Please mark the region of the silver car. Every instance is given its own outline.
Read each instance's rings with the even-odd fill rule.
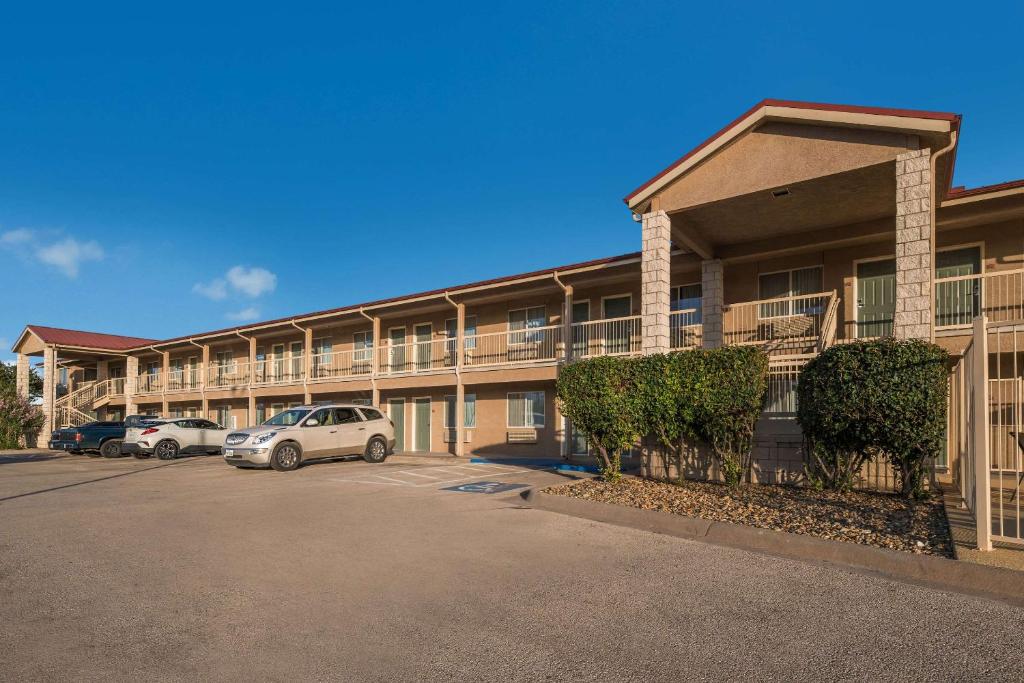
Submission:
[[[278,471],[292,471],[302,463],[318,459],[360,454],[367,462],[382,463],[393,450],[395,442],[394,425],[377,408],[355,404],[333,403],[331,404],[301,406],[283,411],[259,426],[230,432],[225,438],[223,454],[226,462],[237,467],[269,467]]]

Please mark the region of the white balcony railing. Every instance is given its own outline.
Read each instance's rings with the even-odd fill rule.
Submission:
[[[471,367],[547,362],[556,361],[564,357],[564,351],[561,347],[563,326],[558,325],[473,335],[466,336],[465,365]]]
[[[945,329],[970,326],[975,317],[983,313],[993,322],[1004,322],[1024,319],[1024,269],[937,279],[935,283],[935,302],[936,328]]]
[[[107,391],[110,396],[123,396],[125,393],[125,388],[126,378],[122,377],[115,377],[108,380],[108,387]]]
[[[212,363],[207,372],[206,388],[232,388],[245,386],[249,385],[250,372],[249,363],[233,361],[225,363]]]
[[[158,372],[149,372],[138,375],[136,382],[136,394],[148,394],[159,393],[163,391],[162,373]]]
[[[252,384],[257,385],[274,385],[300,383],[305,379],[305,361],[303,355],[276,357],[256,360],[252,365]]]
[[[700,315],[695,308],[670,312],[670,349],[688,349],[702,346],[703,328]]]
[[[200,382],[202,375],[202,371],[200,367],[186,367],[168,371],[167,376],[167,386],[166,391],[171,392],[194,391],[200,389]]]
[[[378,348],[378,359],[381,374],[399,374],[439,370],[455,367],[456,361],[454,340],[442,338],[399,344],[393,344]]]
[[[835,291],[829,292],[769,299],[731,304],[723,307],[723,340],[726,345],[765,344],[775,343],[793,347],[817,345],[833,302],[837,295]]]
[[[572,324],[572,357],[577,358],[611,355],[625,355],[638,354],[641,350],[641,322],[639,316],[628,317],[581,322]]]
[[[322,381],[357,377],[369,377],[372,373],[373,348],[361,348],[321,354],[314,354],[311,358],[311,381]]]

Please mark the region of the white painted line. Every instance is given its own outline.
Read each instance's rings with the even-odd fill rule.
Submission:
[[[398,479],[395,479],[381,475],[372,475],[385,481],[396,482],[403,485],[412,485],[411,482],[406,481]]]
[[[415,476],[425,478],[436,480],[440,478],[414,472],[409,471],[405,472],[401,472],[398,474],[407,474],[411,476]]]

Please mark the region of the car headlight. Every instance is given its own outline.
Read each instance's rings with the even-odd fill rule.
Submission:
[[[253,438],[253,444],[262,444],[266,443],[272,439],[276,436],[276,432],[272,432],[268,433],[262,434]]]

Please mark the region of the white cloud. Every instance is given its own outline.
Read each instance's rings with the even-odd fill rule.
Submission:
[[[193,286],[192,291],[205,297],[217,301],[227,298],[227,282],[222,278],[217,278],[207,283],[197,283]]]
[[[80,242],[74,238],[68,237],[58,242],[37,248],[36,256],[41,262],[59,269],[67,276],[71,278],[77,277],[81,263],[88,261],[101,260],[104,256],[103,249],[94,241]]]
[[[239,311],[226,313],[226,318],[233,321],[242,322],[252,321],[258,319],[260,315],[259,309],[255,307],[248,307]]]
[[[0,244],[7,246],[12,246],[23,245],[33,240],[35,233],[31,230],[22,228],[5,232],[0,235]]]
[[[247,269],[242,266],[235,266],[228,271],[226,277],[232,288],[250,297],[255,298],[266,292],[271,292],[276,288],[277,276],[273,273],[265,269],[257,267]]]

